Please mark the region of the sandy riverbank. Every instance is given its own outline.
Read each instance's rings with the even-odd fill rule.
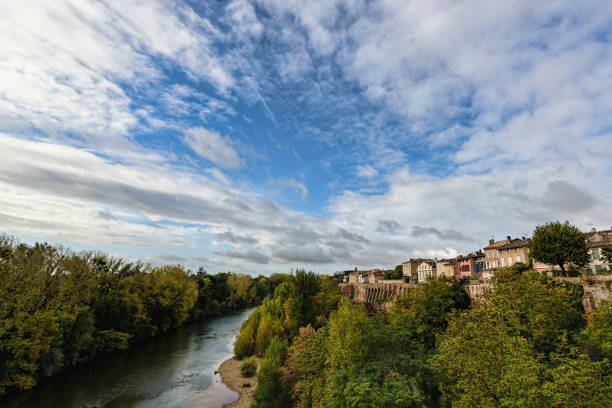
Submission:
[[[249,408],[253,400],[253,394],[257,384],[256,376],[248,378],[243,378],[240,373],[240,365],[241,361],[233,357],[232,357],[221,364],[218,371],[224,384],[231,389],[239,394],[239,398],[235,401],[229,404],[224,405],[224,408]],[[251,386],[244,387],[247,383]]]

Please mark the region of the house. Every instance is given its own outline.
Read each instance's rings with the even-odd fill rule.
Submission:
[[[495,270],[501,267],[501,262],[500,257],[499,248],[510,243],[511,238],[509,235],[506,240],[494,241],[494,239],[489,239],[489,245],[484,248],[485,257],[484,268],[482,275],[482,280],[489,280],[492,276]]]
[[[588,250],[590,261],[586,267],[586,271],[588,274],[609,272],[612,267],[612,263],[608,262],[603,253],[603,249],[607,247],[612,248],[612,229],[608,230],[597,231],[594,227],[586,234],[586,238],[589,249]]]
[[[455,277],[458,279],[464,279],[477,276],[477,274],[481,273],[483,269],[484,265],[485,254],[480,250],[474,253],[471,253],[465,256],[459,255],[456,260],[455,267]]]
[[[344,283],[361,284],[377,283],[385,278],[385,271],[379,269],[363,270],[358,270],[356,269],[352,271],[344,271],[343,274],[344,274],[343,281]]]
[[[418,283],[424,282],[429,278],[436,278],[436,265],[435,261],[425,259],[420,262],[417,267],[417,271]]]
[[[342,282],[345,283],[349,283],[351,275],[354,272],[351,270],[345,270],[347,271],[342,271]]]
[[[454,276],[454,267],[455,259],[442,259],[437,261],[436,262],[436,277],[440,277],[445,276],[450,277]]]
[[[378,269],[373,269],[369,271],[368,278],[368,283],[378,283],[378,281],[386,279],[385,278],[385,271]]]
[[[345,271],[343,272],[344,276],[343,281],[347,283],[353,283],[351,284],[359,283],[359,276],[360,276],[359,272],[364,272],[362,271],[358,271],[357,267],[353,270]]]
[[[402,273],[405,279],[410,282],[415,283],[419,282],[418,276],[418,272],[417,267],[424,261],[429,261],[426,259],[421,258],[413,259],[412,258],[408,261],[402,263]]]
[[[455,269],[456,259],[453,259],[448,262],[449,263],[444,264],[444,276],[449,277],[453,277],[455,274]]]
[[[499,255],[499,259],[502,267],[509,267],[516,263],[520,263],[529,264],[529,247],[531,243],[531,238],[525,238],[525,237],[513,239],[508,237],[509,244],[498,247]]]
[[[455,268],[455,277],[458,279],[462,279],[471,277],[473,272],[473,259],[468,256],[459,255],[456,259]]]
[[[369,271],[363,270],[356,270],[355,273],[356,279],[356,283],[362,284],[366,284],[369,283]]]

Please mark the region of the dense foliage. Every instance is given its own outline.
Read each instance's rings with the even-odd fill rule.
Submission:
[[[284,384],[297,407],[409,407],[425,405],[433,406],[437,404],[438,396],[434,374],[428,365],[428,359],[435,347],[435,337],[446,328],[446,316],[454,309],[469,307],[469,298],[456,281],[442,280],[433,280],[406,292],[388,313],[369,317],[363,305],[352,305],[347,299],[330,316],[328,324],[316,331],[309,327],[302,330],[290,349],[287,363],[284,368]]]
[[[612,391],[612,308],[609,302],[600,305],[587,324],[582,306],[582,286],[557,280],[537,273],[525,273],[523,264],[499,272],[492,289],[483,300],[472,304],[460,283],[453,279],[430,280],[404,292],[404,296],[393,302],[387,313],[369,316],[363,304],[352,304],[346,299],[332,303],[338,306],[322,312],[319,302],[321,290],[309,299],[320,316],[300,320],[301,327],[294,333],[299,308],[292,307],[294,290],[289,287],[305,279],[289,280],[277,288],[273,298],[265,301],[244,325],[237,346],[237,353],[263,355],[258,387],[255,394],[254,407],[514,407],[610,407]],[[242,349],[241,343],[251,345]]]
[[[605,337],[610,336],[612,328],[608,322],[609,305],[602,305],[586,329],[581,300],[581,286],[556,281],[549,277],[534,273],[525,275],[509,275],[502,277],[484,302],[464,312],[452,314],[436,355],[431,363],[439,378],[442,395],[442,406],[469,407],[523,406],[528,407],[601,407],[610,406],[609,396],[612,391],[612,367],[608,358],[593,359],[583,352],[590,348],[605,347]]]
[[[251,314],[243,324],[238,338],[235,343],[234,348],[235,355],[240,359],[246,356],[255,355],[262,356],[274,337],[278,336],[281,339],[291,339],[298,333],[299,328],[310,324],[319,328],[332,310],[336,309],[339,302],[342,297],[338,288],[338,278],[317,275],[312,272],[298,270],[295,274],[287,276],[284,282],[275,289],[273,297],[265,299],[259,308]]]
[[[395,280],[402,279],[403,277],[403,272],[402,265],[397,265],[394,270],[388,271],[385,274],[385,279],[391,280]]]
[[[557,221],[537,226],[534,230],[530,247],[530,256],[538,262],[559,266],[564,276],[567,272],[566,267],[567,263],[580,267],[585,265],[589,262],[588,247],[584,233],[567,221],[563,223]]]
[[[188,321],[215,316],[250,305],[256,304],[271,293],[283,278],[279,277],[253,279],[245,275],[226,273],[211,275],[202,270],[193,275],[179,266],[153,267],[136,263],[127,263],[103,254],[89,252],[76,254],[61,247],[44,244],[25,245],[0,234],[0,395],[10,390],[32,388],[41,377],[52,375],[63,369],[89,360],[100,353],[127,348],[137,342],[178,326]]]
[[[281,369],[285,362],[289,342],[299,333],[300,327],[323,327],[332,311],[337,309],[339,303],[343,298],[338,288],[341,277],[322,276],[302,270],[297,270],[275,289],[273,296],[264,300],[257,310],[252,313],[242,326],[239,336],[234,345],[235,355],[241,359],[255,354],[262,357],[258,378],[258,386],[254,395],[256,407],[275,407],[284,406],[288,397],[287,390],[281,380]]]

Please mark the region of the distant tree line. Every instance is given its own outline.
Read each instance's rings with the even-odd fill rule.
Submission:
[[[153,267],[139,263],[131,263],[96,252],[75,253],[62,247],[41,243],[27,245],[5,235],[0,235],[0,396],[8,391],[32,388],[43,377],[53,375],[68,367],[83,363],[102,353],[125,349],[141,341],[191,321],[213,317],[259,303],[283,281],[283,276],[252,278],[244,274],[222,273],[211,275],[201,269],[196,273],[192,273],[180,266]]]

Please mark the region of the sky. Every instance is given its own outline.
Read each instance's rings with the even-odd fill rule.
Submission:
[[[45,241],[155,264],[180,264],[195,270],[201,266],[210,272],[232,271],[263,275],[304,267],[324,274],[346,269],[394,266],[412,257],[448,257],[482,248],[489,239],[531,235],[535,226],[553,220],[568,220],[583,230],[612,228],[612,3],[597,1],[461,1],[261,0],[205,1],[34,0],[0,2],[0,231],[26,242]]]

